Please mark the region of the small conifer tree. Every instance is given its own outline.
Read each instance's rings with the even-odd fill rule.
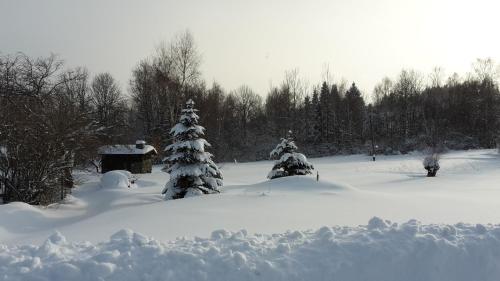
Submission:
[[[282,138],[280,143],[276,147],[270,154],[271,159],[277,159],[272,169],[268,175],[268,178],[271,179],[282,177],[297,175],[302,175],[311,174],[313,169],[314,169],[312,164],[308,162],[306,156],[303,154],[296,152],[297,148],[293,140],[291,131],[289,131],[286,138]]]

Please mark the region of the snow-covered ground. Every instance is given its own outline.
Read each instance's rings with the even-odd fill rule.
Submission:
[[[113,180],[105,179],[104,187],[100,185],[100,174],[77,173],[78,180],[82,183],[65,203],[42,208],[16,203],[0,206],[0,253],[0,280],[49,280],[139,280],[158,280],[159,276],[167,280],[234,280],[237,275],[242,280],[331,280],[332,275],[341,280],[498,280],[500,276],[500,226],[495,226],[500,220],[500,158],[495,150],[476,150],[443,154],[437,178],[427,178],[422,165],[423,155],[379,156],[376,162],[362,155],[310,159],[321,177],[319,182],[312,176],[283,178],[269,181],[265,178],[272,166],[270,161],[222,164],[225,186],[221,194],[164,202],[160,193],[169,176],[156,167],[152,174],[137,175],[138,180],[129,188],[120,181],[113,187]],[[391,224],[372,218],[376,216],[390,220]]]

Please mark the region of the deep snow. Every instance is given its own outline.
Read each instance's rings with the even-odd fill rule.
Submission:
[[[370,161],[371,157],[359,155],[309,159],[321,176],[319,182],[312,176],[282,178],[269,181],[265,178],[272,166],[272,161],[221,164],[225,185],[220,194],[164,202],[160,193],[169,176],[156,166],[152,174],[138,175],[134,188],[123,188],[123,182],[118,181],[119,188],[112,188],[101,175],[81,172],[75,175],[81,184],[64,203],[42,208],[16,203],[0,206],[0,254],[0,278],[19,276],[24,280],[44,280],[61,273],[75,274],[75,280],[94,280],[107,274],[106,280],[127,280],[119,277],[134,276],[131,271],[137,270],[143,280],[155,280],[154,276],[178,276],[178,280],[211,280],[218,272],[241,273],[245,280],[323,280],[334,274],[342,280],[366,280],[369,273],[375,274],[373,280],[491,280],[500,278],[500,227],[493,225],[500,221],[500,158],[495,150],[477,150],[449,153],[441,156],[437,178],[427,178],[422,165],[423,155],[378,156],[376,162]],[[400,224],[377,230],[375,218],[368,227],[359,227],[376,215]],[[182,264],[182,260],[195,269],[198,265],[207,270],[188,273],[164,265],[169,264]],[[155,246],[137,247],[129,237],[137,237]],[[152,239],[126,231],[105,242],[120,229],[131,229]],[[329,239],[323,241],[319,233],[324,229],[333,229]],[[223,235],[222,242],[211,233],[218,229],[226,229],[215,233],[233,233]],[[299,232],[304,238],[298,242],[288,236]],[[239,243],[232,240],[233,235],[244,235]],[[407,228],[413,228],[415,233],[409,236]],[[140,264],[140,259],[147,259],[149,264]],[[380,267],[380,275],[376,275],[375,266]],[[472,278],[467,272],[475,273],[477,278]],[[57,254],[44,253],[53,249]],[[152,270],[155,266],[163,267],[157,271]],[[318,264],[303,259],[317,260]],[[185,277],[177,274],[194,274]],[[61,234],[53,235],[56,230]]]
[[[127,171],[123,170],[115,170],[104,173],[100,179],[99,186],[103,189],[121,189],[134,188],[136,187],[135,182],[136,178],[133,174]]]
[[[0,247],[0,280],[115,280],[119,281],[134,280],[174,280],[178,281],[225,280],[316,280],[354,280],[415,281],[420,280],[437,281],[448,280],[461,281],[480,280],[484,281],[497,280],[500,275],[500,227],[487,227],[483,225],[423,225],[413,220],[400,225],[373,217],[365,227],[323,227],[314,231],[293,231],[272,235],[250,235],[244,230],[233,232],[222,230],[214,231],[209,238],[181,239],[164,243],[128,230],[122,230],[112,235],[109,241],[94,245],[90,243],[70,243],[59,233],[52,234],[41,246]]]

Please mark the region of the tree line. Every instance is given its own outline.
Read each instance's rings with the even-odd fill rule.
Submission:
[[[497,144],[500,96],[495,65],[491,59],[476,60],[471,71],[465,78],[454,74],[446,78],[439,67],[426,76],[412,70],[403,70],[395,79],[385,78],[375,86],[369,104],[355,83],[333,82],[327,77],[319,84],[310,86],[300,75],[297,70],[287,71],[280,85],[271,87],[264,98],[245,85],[227,92],[217,81],[209,85],[203,80],[200,72],[201,58],[193,37],[188,31],[175,37],[170,43],[159,44],[154,53],[137,63],[134,68],[125,94],[110,73],[101,73],[92,77],[85,68],[66,69],[58,57],[34,58],[21,54],[0,56],[0,188],[9,188],[8,198],[33,203],[53,202],[55,198],[64,198],[66,187],[72,186],[71,171],[75,166],[99,168],[97,147],[108,144],[129,144],[141,138],[161,150],[173,141],[168,131],[177,123],[184,103],[191,98],[203,113],[200,124],[206,128],[206,138],[217,161],[249,161],[267,159],[276,142],[290,130],[296,142],[308,156],[359,153],[405,153],[412,150],[431,148],[435,150],[450,149],[491,148]],[[158,164],[166,154],[157,159]]]
[[[495,63],[490,59],[477,59],[470,74],[462,78],[456,73],[445,79],[442,68],[436,68],[427,77],[413,70],[403,70],[395,79],[385,78],[374,88],[371,103],[367,102],[355,83],[324,81],[311,87],[308,82],[301,79],[298,70],[287,71],[280,85],[271,87],[264,99],[246,85],[228,92],[215,82],[208,86],[200,77],[199,67],[200,61],[192,36],[187,33],[179,37],[170,45],[162,44],[152,56],[140,62],[133,72],[131,81],[132,109],[134,116],[136,132],[157,147],[163,147],[171,141],[165,132],[176,123],[182,103],[191,98],[205,114],[200,123],[207,128],[207,139],[212,145],[217,161],[248,161],[266,159],[276,140],[291,130],[296,141],[309,156],[373,152],[390,154],[405,153],[412,150],[430,148],[439,150],[448,149],[490,148],[495,146],[498,133],[499,93]]]

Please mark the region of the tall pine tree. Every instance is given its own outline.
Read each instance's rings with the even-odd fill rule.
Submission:
[[[333,84],[331,88],[330,95],[330,100],[332,104],[330,112],[331,117],[330,118],[331,130],[333,143],[339,148],[340,148],[342,142],[341,133],[342,135],[341,123],[342,99],[339,92],[337,85]]]
[[[328,84],[325,82],[323,82],[320,91],[320,97],[319,95],[320,105],[321,116],[320,123],[321,121],[322,141],[325,142],[330,142],[330,135],[331,117],[332,107],[331,109],[330,90]]]
[[[321,141],[322,132],[321,119],[321,107],[319,98],[318,94],[316,90],[314,90],[311,101],[313,126],[312,138],[314,143],[320,143]]]
[[[360,92],[354,82],[346,93],[345,98],[345,102],[347,117],[347,131],[348,145],[352,148],[357,144],[362,143],[363,133],[363,125],[365,105],[364,100]]]
[[[215,163],[212,160],[212,154],[205,151],[205,147],[210,145],[206,140],[201,137],[204,135],[204,128],[198,124],[199,117],[196,113],[197,111],[194,107],[194,102],[190,99],[186,104],[186,108],[182,110],[182,114],[179,123],[174,126],[170,132],[174,140],[173,144],[166,147],[165,151],[171,153],[165,160],[170,166],[167,171],[170,175],[170,179],[167,183],[162,193],[165,194],[165,199],[176,199],[204,194],[217,193],[222,185],[222,175]]]

